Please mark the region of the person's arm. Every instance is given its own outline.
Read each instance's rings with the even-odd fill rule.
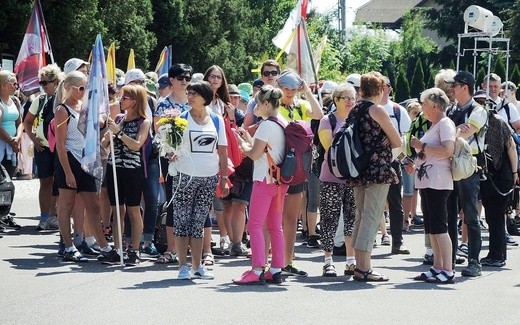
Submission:
[[[257,138],[253,139],[249,133],[243,128],[239,128],[237,132],[237,139],[239,143],[241,149],[244,155],[250,158],[254,161],[259,159],[263,154],[267,145],[267,141],[260,140]]]
[[[369,113],[370,117],[376,121],[380,126],[388,138],[389,139],[391,148],[398,148],[402,146],[401,138],[398,132],[394,127],[384,107],[380,105],[372,105],[369,109]]]
[[[136,139],[133,139],[127,135],[123,133],[119,126],[111,119],[109,119],[108,122],[109,127],[113,134],[117,135],[120,134],[119,138],[130,150],[135,151],[139,151],[142,146],[143,146],[149,135],[150,129],[150,122],[148,119],[144,119],[140,126]]]
[[[310,103],[310,107],[311,108],[307,109],[306,115],[312,119],[315,119],[320,120],[324,116],[322,108],[317,99],[312,92],[312,91],[305,81],[304,80],[302,87],[303,90],[306,96],[307,101]]]
[[[514,184],[516,184],[519,182],[518,171],[518,157],[515,143],[513,137],[510,137],[510,138],[507,145],[507,153],[511,164],[511,168],[513,173]]]
[[[418,152],[422,151],[426,156],[431,155],[436,156],[442,159],[448,158],[452,156],[454,151],[455,146],[455,142],[451,140],[442,141],[441,146],[433,146],[423,143],[419,140],[413,136],[411,143],[412,147]]]

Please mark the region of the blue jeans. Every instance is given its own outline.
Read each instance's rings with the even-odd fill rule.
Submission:
[[[147,163],[147,178],[144,179],[143,188],[143,194],[145,206],[143,225],[143,241],[153,241],[155,231],[155,227],[158,215],[159,197],[160,186],[159,179],[160,174],[159,167],[159,158],[152,158]]]
[[[481,231],[477,206],[478,198],[480,190],[480,177],[478,173],[474,173],[473,175],[466,179],[460,181],[454,182],[454,189],[448,199],[448,232],[452,241],[453,249],[452,255],[454,260],[458,244],[457,217],[459,210],[459,201],[464,213],[464,221],[467,226],[468,236],[468,260],[474,260],[478,261],[482,243],[481,235]]]

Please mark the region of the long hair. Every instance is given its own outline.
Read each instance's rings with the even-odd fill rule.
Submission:
[[[223,70],[220,66],[216,65],[213,65],[207,69],[204,75],[204,76],[203,80],[208,81],[209,81],[209,77],[212,72],[216,70],[217,70],[221,73],[222,77],[222,82],[221,86],[217,89],[216,94],[224,103],[228,103],[230,101],[229,94],[227,88],[227,80],[225,74]]]
[[[131,98],[136,101],[136,111],[138,116],[147,119],[146,113],[147,105],[148,105],[147,100],[147,92],[145,88],[141,85],[124,85],[121,91],[123,95]]]
[[[87,82],[87,76],[83,72],[77,71],[73,71],[66,75],[64,80],[60,81],[56,92],[56,96],[54,102],[53,111],[55,112],[58,105],[62,104],[68,97],[69,95],[64,86],[78,86],[82,82]]]

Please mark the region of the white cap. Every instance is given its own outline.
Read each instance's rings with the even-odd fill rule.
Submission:
[[[194,73],[192,76],[191,82],[195,82],[202,81],[204,77],[205,76],[201,73]]]
[[[328,80],[327,80],[325,81],[324,81],[321,88],[319,89],[320,93],[324,93],[323,92],[327,93],[331,93],[335,90],[338,85],[336,82]]]
[[[145,75],[141,69],[132,69],[128,71],[127,72],[125,76],[125,85],[128,85],[130,82],[135,81],[145,81],[146,79]]]
[[[89,65],[89,63],[83,60],[76,58],[71,58],[65,63],[64,68],[64,73],[67,74],[73,71],[75,71],[79,69],[82,65]]]
[[[346,78],[346,82],[351,84],[355,87],[360,87],[360,83],[361,75],[357,73],[353,73],[355,74],[351,74]]]

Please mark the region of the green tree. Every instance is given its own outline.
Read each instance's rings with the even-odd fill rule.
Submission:
[[[15,55],[16,56],[23,39],[26,27],[30,17],[33,5],[33,1],[29,0],[11,0],[2,4],[2,10],[0,10],[0,53],[3,52]]]
[[[518,64],[515,64],[509,79],[516,85],[518,86],[520,83],[520,72]]]
[[[104,44],[107,48],[111,42],[116,42],[116,62],[121,70],[126,70],[126,64],[130,49],[134,49],[135,55],[136,67],[147,70],[149,66],[148,54],[156,46],[157,40],[154,34],[146,29],[153,20],[151,0],[112,0],[110,1],[100,1],[97,15],[102,22],[106,32],[103,36]]]
[[[484,67],[480,67],[477,73],[476,80],[476,86],[479,87],[482,83],[487,73],[487,71]]]
[[[424,73],[421,60],[419,59],[417,62],[415,69],[414,74],[411,80],[410,89],[410,96],[413,97],[418,97],[420,93],[424,91],[426,87],[425,85],[424,78]]]
[[[401,102],[405,100],[410,98],[410,88],[409,83],[406,77],[406,73],[402,70],[398,73],[397,80],[394,88],[394,100],[397,102]]]

